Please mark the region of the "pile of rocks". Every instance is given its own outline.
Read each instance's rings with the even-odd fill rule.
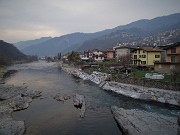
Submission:
[[[144,100],[149,101],[164,103],[170,104],[173,105],[180,106],[180,92],[176,91],[166,90],[154,88],[145,87],[141,86],[126,84],[114,82],[107,82],[101,87],[105,90],[112,91],[119,94],[136,99]]]
[[[85,105],[85,96],[83,95],[78,94],[76,93],[77,94],[70,96],[72,95],[66,94],[64,94],[64,95],[60,93],[57,93],[54,98],[55,100],[64,102],[66,100],[71,99],[71,97],[73,97],[74,107],[77,107],[75,108],[80,109],[80,116],[82,119],[85,115],[86,106]]]
[[[85,114],[85,107],[86,109],[85,104],[85,97],[83,95],[75,94],[74,99],[74,105],[76,108],[80,108],[80,117],[83,118]]]
[[[91,75],[88,74],[78,69],[79,70],[75,70],[74,73],[71,74],[74,76],[80,78],[84,80],[88,80],[95,83],[99,85],[101,83],[107,80],[108,78],[108,81],[110,77],[111,79],[111,75],[105,73],[94,71],[93,72]]]
[[[153,88],[141,86],[128,84],[120,83],[111,81],[107,81],[105,80],[110,80],[111,76],[108,74],[94,71],[91,75],[88,74],[80,70],[75,70],[73,74],[75,76],[80,78],[84,80],[88,80],[95,83],[99,85],[102,89],[115,92],[115,93],[119,94],[136,99],[137,99],[156,102],[165,103],[173,105],[180,106],[180,92],[178,91],[165,90],[163,89]]]
[[[0,134],[3,135],[23,135],[25,131],[25,126],[23,121],[15,121],[11,116],[12,112],[25,109],[29,107],[29,105],[33,98],[41,96],[41,92],[39,91],[29,91],[28,92],[27,87],[17,87],[10,85],[0,85]]]

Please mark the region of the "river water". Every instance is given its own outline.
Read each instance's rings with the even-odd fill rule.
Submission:
[[[42,96],[38,98],[33,100],[28,109],[22,111],[18,111],[13,113],[13,118],[17,120],[24,120],[26,127],[26,131],[25,135],[90,135],[121,135],[122,133],[112,115],[110,108],[111,106],[115,105],[122,108],[131,109],[139,109],[154,113],[161,114],[172,117],[176,117],[180,114],[180,110],[176,107],[159,104],[155,104],[147,102],[136,100],[129,98],[110,92],[105,91],[95,85],[95,84],[76,79],[62,70],[58,69],[58,63],[47,63],[44,61],[40,61],[31,63],[24,64],[20,64],[9,67],[9,69],[14,69],[19,71],[7,79],[6,82],[8,84],[12,84],[16,86],[27,86],[29,90],[38,90],[42,91]],[[63,102],[57,101],[53,98],[57,93],[66,94],[72,95],[76,93],[81,94],[85,96],[86,106],[86,112],[84,118],[80,118],[80,110],[76,109],[73,105],[73,100],[72,98]]]

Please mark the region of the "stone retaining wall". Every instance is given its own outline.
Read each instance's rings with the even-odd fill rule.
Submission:
[[[102,87],[103,89],[112,91],[116,93],[136,99],[144,100],[149,101],[165,103],[173,105],[180,106],[180,92],[176,91],[166,90],[154,88],[145,87],[141,86],[126,84],[114,82],[106,82]]]
[[[164,90],[166,89],[150,88],[151,87],[156,84],[149,84],[149,87],[140,86],[138,85],[134,85],[116,82],[110,81],[105,81],[109,78],[108,74],[99,72],[94,72],[90,75],[80,70],[75,70],[73,74],[75,76],[80,78],[84,80],[88,80],[100,85],[98,86],[105,90],[109,90],[122,95],[136,99],[137,99],[156,102],[165,103],[173,105],[180,106],[180,91]],[[123,82],[124,80],[122,79],[121,81]],[[133,80],[128,80],[131,81]],[[141,83],[140,81],[139,83]],[[161,85],[163,85],[162,83]]]

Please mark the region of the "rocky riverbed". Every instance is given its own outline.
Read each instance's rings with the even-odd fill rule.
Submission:
[[[179,135],[180,133],[180,127],[179,127],[177,122],[177,118],[174,117],[174,118],[166,116],[140,110],[133,109],[129,110],[123,109],[124,108],[119,108],[115,106],[113,106],[112,108],[111,106],[112,112],[113,114],[115,119],[125,135]]]
[[[27,87],[16,87],[12,85],[1,84],[0,87],[0,134],[3,135],[23,135],[25,131],[25,125],[23,121],[17,121],[12,118],[12,112],[22,110],[28,108],[34,97],[35,98],[41,96],[41,92],[39,91],[28,91]]]
[[[176,135],[180,134],[180,128],[178,124],[178,118],[176,117],[170,117],[163,115],[158,114],[145,111],[136,109],[127,109],[119,108],[115,106],[114,105],[111,109],[115,119],[125,135]],[[84,80],[88,80],[96,84],[100,87],[105,90],[110,91],[129,97],[136,99],[144,100],[147,101],[164,103],[177,106],[179,107],[180,105],[180,92],[178,91],[173,91],[161,89],[145,87],[120,83],[109,81],[106,80],[110,80],[110,76],[107,74],[99,72],[94,72],[90,75],[78,69],[76,69],[70,73],[77,78],[80,78]]]
[[[166,90],[154,88],[145,87],[141,86],[126,84],[114,82],[107,82],[101,87],[105,90],[110,91],[116,92],[115,93],[119,94],[136,99],[144,100],[154,102],[166,103],[167,104],[178,106],[180,107],[180,92],[178,91]]]

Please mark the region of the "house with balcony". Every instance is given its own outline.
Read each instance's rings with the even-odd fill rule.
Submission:
[[[103,52],[99,50],[95,49],[93,50],[84,51],[83,55],[81,55],[81,60],[84,61],[88,62],[97,61],[102,62],[105,58],[105,56]]]
[[[102,62],[105,58],[105,56],[103,52],[99,50],[95,49],[93,51],[92,49],[93,59],[95,61]]]
[[[93,60],[93,54],[91,50],[87,50],[89,51],[84,51],[84,52],[81,56],[81,60],[84,61],[88,62]]]
[[[174,74],[179,72],[180,73],[179,69],[180,71],[180,42],[178,42],[176,43],[160,47],[164,50],[165,57],[165,61],[157,62],[156,61],[154,67],[155,71],[165,73]]]
[[[149,67],[153,67],[155,62],[160,62],[161,60],[161,55],[162,49],[161,49],[157,47],[141,47],[143,48],[138,48],[134,49],[132,53],[132,57],[133,65],[140,66]]]

